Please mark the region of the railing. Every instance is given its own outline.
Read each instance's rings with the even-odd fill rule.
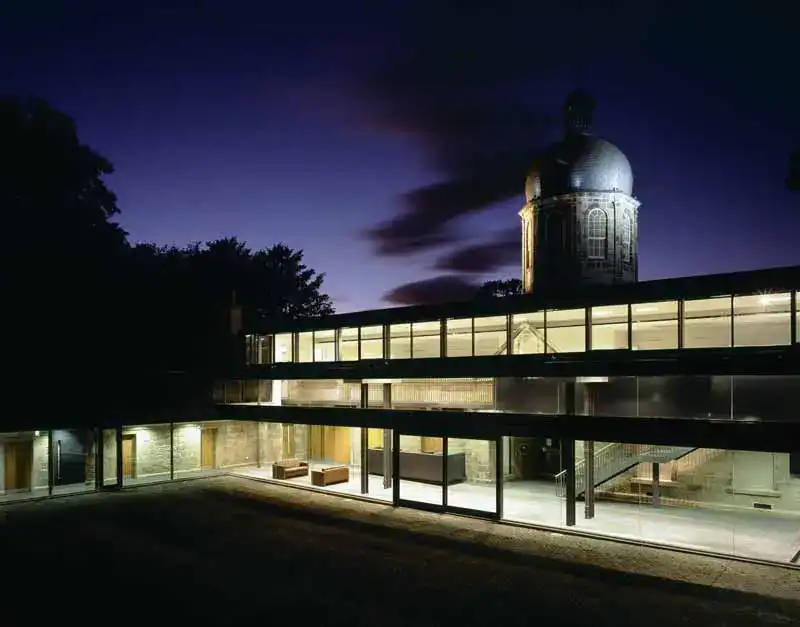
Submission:
[[[694,449],[683,447],[653,446],[648,447],[639,445],[622,443],[614,443],[604,446],[595,452],[593,460],[594,472],[594,479],[592,489],[642,462],[655,457],[668,461],[683,457]],[[585,458],[575,462],[575,474],[576,496],[583,494],[587,490]],[[566,497],[566,477],[567,471],[563,470],[555,476],[557,497]]]

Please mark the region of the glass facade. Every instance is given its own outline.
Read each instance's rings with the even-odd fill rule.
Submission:
[[[686,445],[678,446],[563,440],[545,437],[500,436],[497,440],[399,433],[377,428],[222,420],[127,426],[109,429],[59,429],[0,434],[0,502],[76,493],[117,484],[120,473],[123,485],[130,486],[162,481],[229,474],[321,490],[335,494],[363,496],[399,505],[416,506],[562,529],[573,528],[608,537],[788,564],[794,560],[800,511],[800,452],[749,451]],[[387,405],[387,384],[371,384],[383,396],[372,405]],[[591,412],[597,396],[584,394],[584,409]]]
[[[246,337],[248,364],[294,361],[347,361],[382,358],[396,359],[487,356],[513,354],[568,354],[604,350],[661,350],[785,346],[797,341],[800,327],[796,314],[799,301],[797,292],[783,292],[714,296],[709,298],[627,303],[477,317],[470,317],[347,328],[336,330]],[[330,343],[334,333],[340,333],[339,353],[321,350],[311,353],[312,339],[319,334],[319,345]]]

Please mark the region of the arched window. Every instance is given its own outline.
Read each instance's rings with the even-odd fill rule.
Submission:
[[[629,215],[625,215],[620,222],[621,257],[623,262],[628,263],[632,262],[632,234],[633,228],[632,223],[632,219]]]
[[[608,226],[606,213],[601,209],[595,208],[589,211],[587,218],[587,231],[588,257],[591,259],[605,259],[607,252],[607,232]]]

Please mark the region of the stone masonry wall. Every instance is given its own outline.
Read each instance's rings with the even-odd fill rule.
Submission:
[[[116,439],[116,431],[111,429],[103,430],[102,442],[103,440],[103,475],[104,483],[113,484],[116,480],[116,466],[117,462]]]
[[[258,423],[241,421],[226,421],[218,423],[217,446],[217,460],[219,468],[228,468],[237,466],[252,465],[256,464],[258,451]]]
[[[189,424],[176,424],[174,427],[173,439],[174,445],[173,464],[175,473],[200,470],[201,466],[201,449],[202,429],[203,425],[200,423],[191,423]]]
[[[166,474],[170,474],[170,424],[156,425],[123,430],[123,435],[136,435],[136,477],[139,478]]]
[[[448,442],[448,453],[462,452],[466,454],[466,469],[467,481],[473,483],[493,483],[495,479],[495,457],[494,448],[490,442],[481,440],[470,440],[451,438]]]
[[[48,488],[49,479],[48,457],[49,445],[47,432],[40,432],[40,435],[33,437],[33,464],[31,482],[32,488]]]

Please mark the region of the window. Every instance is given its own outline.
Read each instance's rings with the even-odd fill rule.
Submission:
[[[628,349],[628,305],[617,305],[615,306],[593,307],[591,311],[591,349],[596,350]]]
[[[732,329],[731,320],[731,297],[724,296],[711,298],[685,301],[684,306],[683,341],[683,348],[731,348],[731,333]]]
[[[414,359],[421,358],[437,358],[441,356],[441,347],[440,343],[441,331],[441,325],[439,320],[429,322],[416,322],[412,324],[412,356]]]
[[[533,312],[531,313],[514,314],[512,317],[512,334],[511,338],[513,345],[513,354],[543,354],[545,351],[545,319],[544,312]]]
[[[486,356],[507,354],[507,316],[492,316],[494,317],[474,318],[474,354],[477,356]]]
[[[303,332],[298,334],[298,357],[295,361],[304,362],[313,362],[313,332]]]
[[[383,358],[383,326],[370,326],[368,327],[361,327],[361,359],[379,359]]]
[[[355,361],[359,359],[358,351],[359,343],[358,332],[359,334],[359,330],[356,326],[355,328],[344,328],[340,330],[339,349],[339,359],[342,361]]]
[[[446,353],[447,357],[471,357],[473,354],[473,330],[472,326],[473,322],[471,318],[465,319],[451,319],[446,321]]]
[[[284,362],[292,362],[293,358],[292,333],[284,333],[275,335],[275,344],[276,348],[275,353],[275,361],[279,363]]]
[[[661,302],[637,303],[631,305],[631,349],[636,350],[666,350],[678,348],[678,301],[663,301]]]
[[[548,310],[546,319],[547,331],[547,353],[561,353],[582,352],[586,350],[585,324],[585,308],[566,310]]]
[[[632,234],[633,228],[631,216],[625,215],[622,219],[620,223],[621,258],[623,262],[628,263],[632,261]]]
[[[604,211],[599,208],[594,208],[589,211],[587,218],[587,231],[588,255],[589,259],[605,259],[607,254],[607,217]]]
[[[734,323],[734,346],[769,346],[786,345],[791,343],[791,294],[787,293],[761,294],[735,297],[733,301]]]
[[[335,330],[324,330],[314,332],[314,362],[331,362],[336,360],[335,343]]]
[[[389,359],[407,359],[411,357],[411,325],[407,323],[403,324],[395,324],[390,326],[390,352]]]

